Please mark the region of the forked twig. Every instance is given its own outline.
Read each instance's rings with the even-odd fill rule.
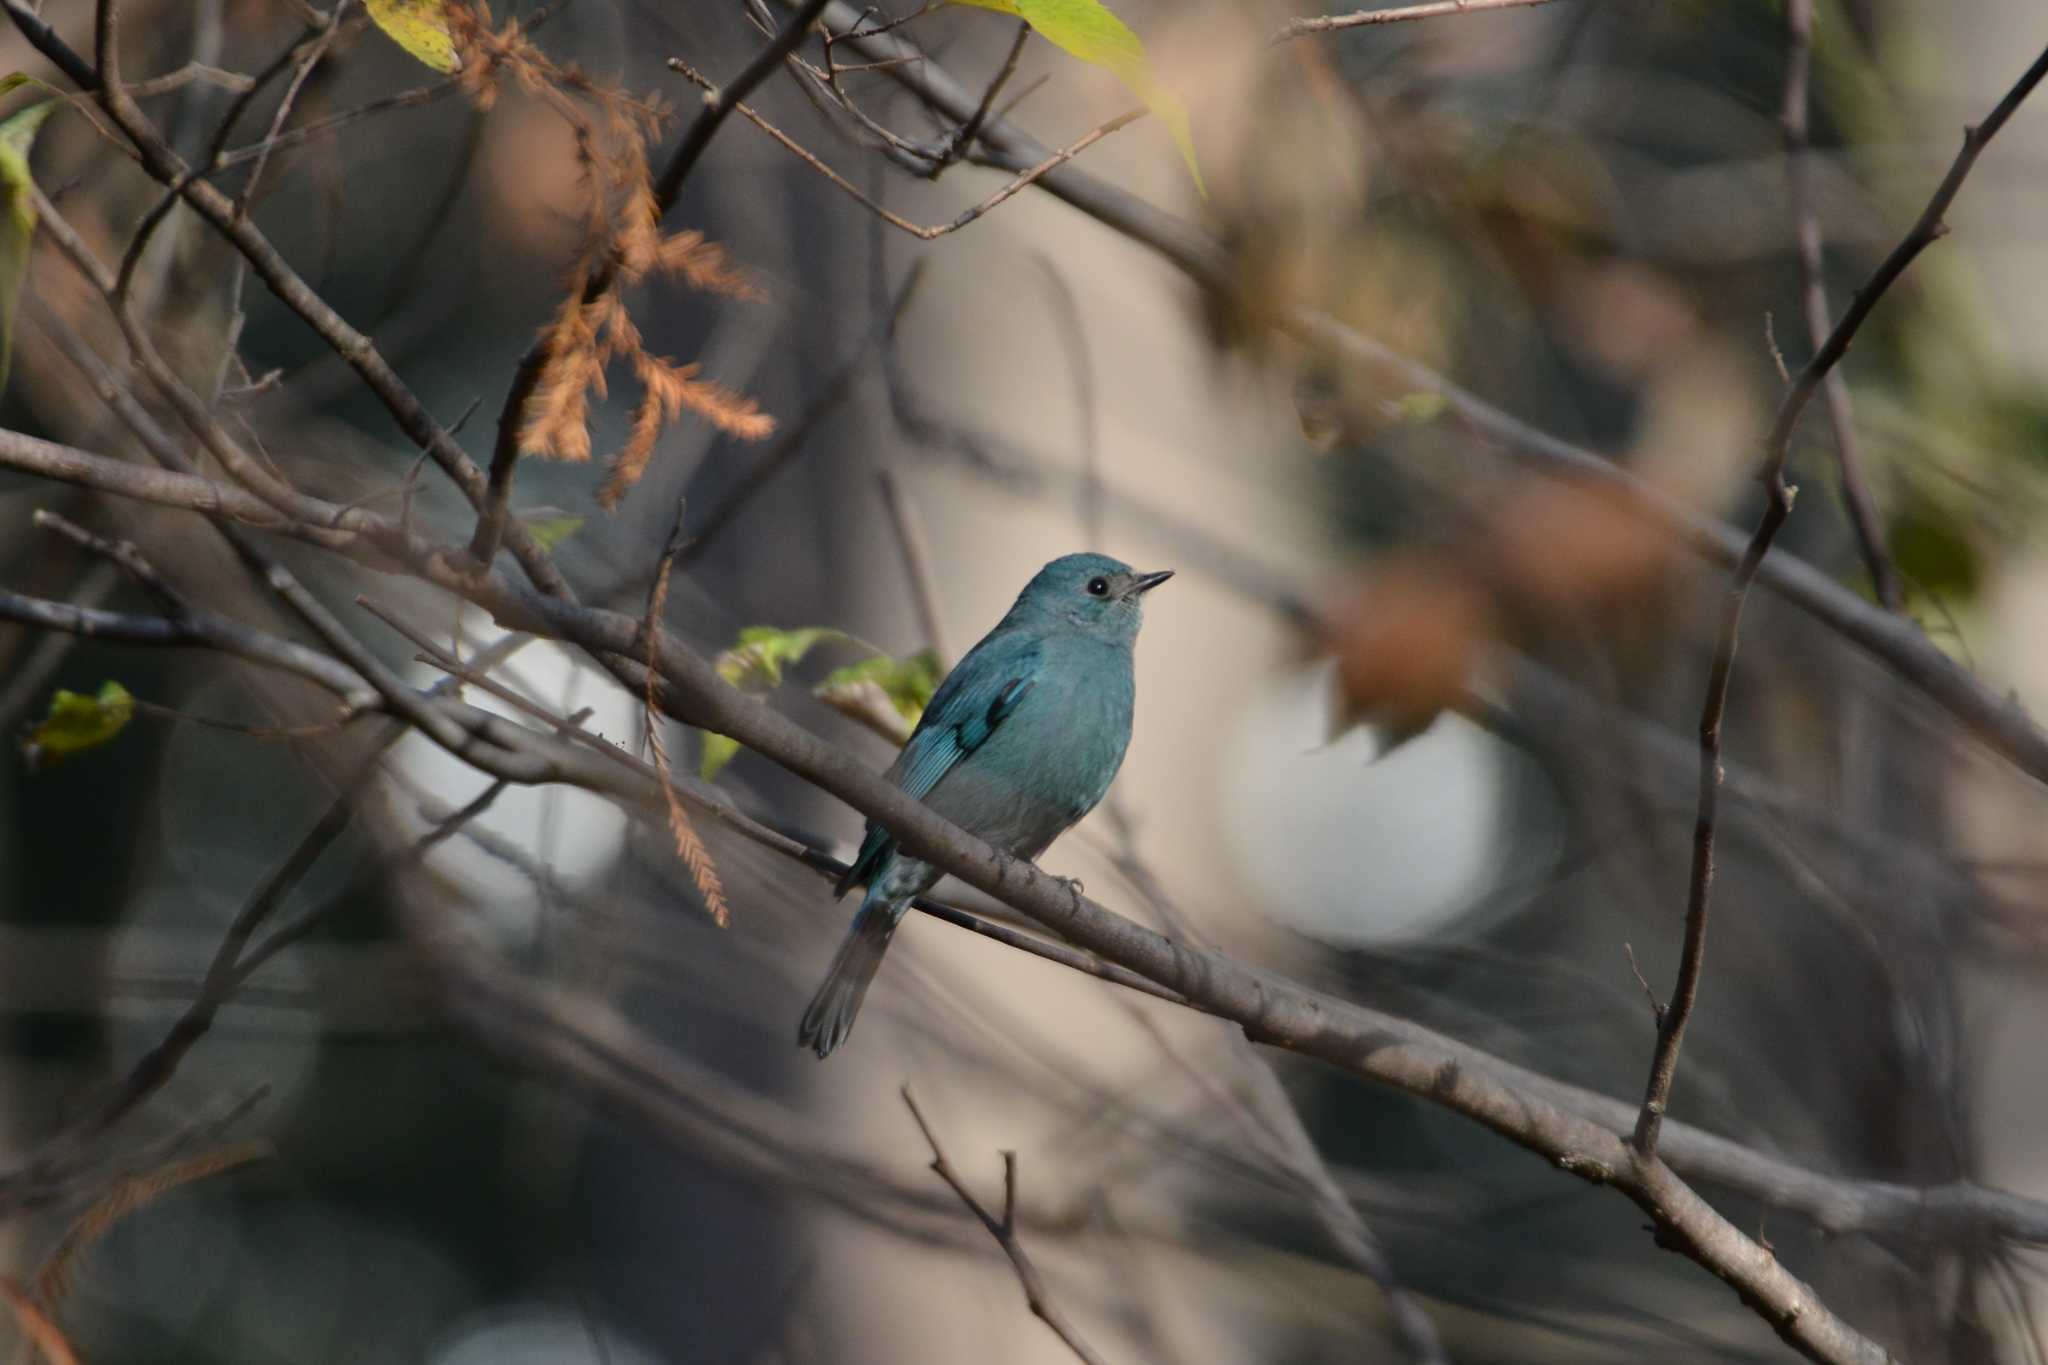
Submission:
[[[1004,1150],[1005,1192],[1002,1218],[996,1219],[966,1186],[947,1159],[939,1141],[916,1102],[910,1086],[906,1083],[899,1092],[934,1155],[930,1166],[984,1226],[1009,1259],[1031,1309],[1079,1359],[1089,1365],[1107,1365],[1104,1359],[1085,1341],[1051,1297],[1040,1274],[1022,1246],[1015,1229],[1017,1179],[1016,1153]]]

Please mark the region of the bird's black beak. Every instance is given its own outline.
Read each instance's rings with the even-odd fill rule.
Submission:
[[[1140,596],[1163,583],[1175,575],[1173,570],[1163,570],[1154,572],[1139,574],[1134,577],[1124,596],[1132,598]]]

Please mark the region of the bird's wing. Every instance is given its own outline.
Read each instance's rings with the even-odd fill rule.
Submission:
[[[991,637],[968,654],[938,688],[890,771],[891,778],[910,796],[922,800],[954,766],[974,752],[1015,711],[1036,684],[1041,655],[1036,641]],[[858,856],[836,887],[837,894],[871,879],[897,842],[880,823],[870,820]]]

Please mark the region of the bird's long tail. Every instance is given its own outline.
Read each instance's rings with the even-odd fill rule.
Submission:
[[[826,1057],[849,1037],[857,1014],[902,915],[902,907],[871,898],[862,905],[840,945],[829,970],[804,1013],[798,1033],[799,1043],[812,1049],[820,1060]]]

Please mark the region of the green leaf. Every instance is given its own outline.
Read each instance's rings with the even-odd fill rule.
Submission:
[[[431,69],[448,75],[460,70],[461,61],[448,25],[443,0],[365,0],[365,7],[373,22],[404,50]]]
[[[1395,414],[1399,420],[1407,424],[1419,426],[1428,425],[1442,415],[1448,407],[1448,400],[1444,394],[1432,391],[1416,391],[1401,396],[1394,404]]]
[[[716,661],[717,672],[729,683],[744,690],[766,690],[779,685],[785,668],[798,662],[821,641],[846,639],[844,633],[833,628],[817,627],[786,630],[765,626],[754,626],[742,629],[734,646],[720,654]]]
[[[4,390],[11,360],[14,316],[26,275],[36,218],[28,156],[39,127],[60,102],[52,100],[28,106],[0,123],[0,390]],[[31,79],[17,74],[0,83],[9,90]]]
[[[530,536],[543,550],[552,553],[556,546],[581,530],[587,522],[587,518],[579,515],[559,514],[524,519],[522,523]]]
[[[701,780],[708,782],[713,781],[722,769],[741,749],[739,742],[727,736],[713,731],[706,730],[701,732],[702,741],[699,770]]]
[[[1893,516],[1887,537],[1895,563],[1915,588],[1933,595],[1952,607],[1969,603],[1978,591],[1985,573],[1980,554],[1959,520],[1944,519],[1935,508],[1908,506]]]
[[[1099,0],[951,0],[956,3],[1012,15],[1027,21],[1041,36],[1080,60],[1105,68],[1165,123],[1189,170],[1200,195],[1208,197],[1197,160],[1187,110],[1177,95],[1154,78],[1143,44],[1131,29]]]
[[[785,669],[801,661],[810,650],[821,642],[846,639],[844,633],[833,628],[815,627],[786,630],[768,626],[743,627],[734,645],[720,654],[715,661],[716,670],[727,683],[743,690],[766,691],[780,684]],[[704,731],[699,775],[706,781],[711,781],[741,748],[737,741],[711,731]]]
[[[874,656],[835,670],[824,678],[813,691],[815,696],[830,703],[833,693],[871,683],[879,688],[899,715],[914,726],[936,689],[941,672],[936,654],[927,650],[900,659],[883,656]]]
[[[134,714],[134,698],[120,683],[111,680],[104,683],[95,697],[60,689],[53,695],[47,714],[22,741],[23,755],[31,770],[43,770],[75,754],[107,744],[125,728]]]

